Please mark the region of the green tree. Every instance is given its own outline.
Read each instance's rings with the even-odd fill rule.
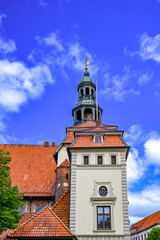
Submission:
[[[147,239],[146,237],[146,240],[160,240],[160,227],[156,227],[158,228],[153,228],[149,234]]]
[[[21,216],[19,212],[18,211],[19,207],[23,206],[24,205],[23,198],[23,194],[20,193],[18,187],[16,186],[12,186],[11,178],[10,173],[10,168],[8,165],[11,160],[10,152],[6,152],[1,149],[0,150],[0,233],[4,231],[9,228],[12,229],[17,228],[16,222],[17,224]]]

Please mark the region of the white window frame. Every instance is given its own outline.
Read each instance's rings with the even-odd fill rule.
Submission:
[[[102,144],[103,142],[103,136],[101,135],[95,135],[94,138],[94,144]],[[101,137],[101,142],[96,142],[95,139],[96,141],[96,137]]]

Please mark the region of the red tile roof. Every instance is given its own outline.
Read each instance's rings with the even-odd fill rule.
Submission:
[[[79,136],[75,142],[71,146],[72,148],[77,147],[117,147],[126,146],[123,142],[119,136],[104,136],[103,141],[103,143],[97,144],[96,145],[93,141],[93,137],[91,136]]]
[[[71,126],[73,127],[67,127],[70,128],[88,128],[97,126],[97,125],[96,121],[89,120],[87,121],[86,121],[77,125]],[[112,128],[117,129],[117,126],[109,125],[104,124],[100,123],[99,126],[111,128],[114,129]]]
[[[65,167],[70,167],[70,163],[68,159],[66,159],[56,168]]]
[[[53,196],[53,187],[56,181],[56,173],[55,175],[56,163],[53,154],[59,146],[52,147],[52,146],[45,147],[42,145],[22,145],[0,144],[0,149],[7,151],[9,151],[12,158],[12,160],[9,165],[11,167],[11,171],[12,185],[17,185],[21,192],[25,192],[25,196]]]
[[[0,240],[5,240],[7,235],[11,234],[14,230],[12,229],[7,229],[7,230],[2,232],[0,235]]]
[[[24,212],[21,216],[21,220],[20,218],[18,225],[21,226],[23,224],[30,218],[37,214],[37,213],[32,212],[32,213],[25,212],[25,214]]]
[[[9,235],[11,239],[13,237],[17,237],[17,238],[22,236],[25,237],[58,237],[56,236],[60,237],[64,236],[71,237],[73,236],[73,234],[64,224],[58,217],[50,208],[46,207],[45,208],[28,220],[19,228],[15,230],[14,231],[13,233]]]
[[[67,193],[60,198],[52,208],[52,209],[54,212],[61,220],[67,227],[69,223],[69,214],[70,198],[70,191],[67,192]]]
[[[160,211],[159,211],[155,213],[151,215],[150,215],[134,224],[131,226],[131,230],[136,228],[136,230],[133,234],[132,232],[132,235],[139,233],[138,232],[144,231],[144,230],[154,226],[154,225],[159,224],[160,224]]]
[[[74,140],[75,136],[74,138],[74,132],[73,131],[69,131],[67,134],[67,136],[64,142],[65,143],[70,143]]]
[[[98,126],[91,128],[82,130],[79,132],[84,133],[90,133],[94,132],[92,133],[105,132],[118,132],[116,133],[123,132],[118,130],[112,129],[110,129],[105,127],[99,126]]]

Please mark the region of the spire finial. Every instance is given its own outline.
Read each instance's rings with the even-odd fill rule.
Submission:
[[[87,56],[85,56],[86,65],[85,68],[86,72],[88,69],[88,65],[91,65],[89,61]]]

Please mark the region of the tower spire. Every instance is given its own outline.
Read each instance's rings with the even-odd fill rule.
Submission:
[[[86,72],[88,69],[88,65],[91,65],[89,61],[87,56],[85,56],[86,65],[85,68]]]
[[[95,98],[96,92],[96,86],[94,82],[89,75],[91,74],[88,71],[88,65],[91,65],[87,57],[85,57],[85,63],[86,61],[84,76],[79,82],[78,87],[78,102],[75,107],[75,108],[72,109],[72,115],[74,118],[74,124],[76,124],[84,122],[90,120],[96,121],[97,120],[101,121],[102,110],[96,102],[96,96]]]

